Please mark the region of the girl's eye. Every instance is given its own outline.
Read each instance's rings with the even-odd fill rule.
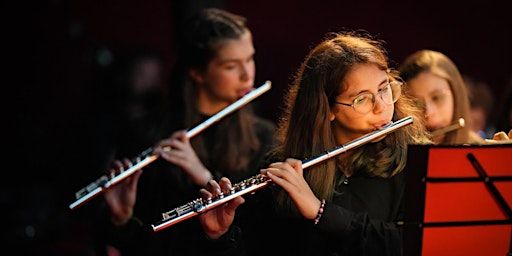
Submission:
[[[370,96],[365,94],[365,95],[358,96],[358,97],[354,99],[353,103],[355,104],[353,105],[360,105],[364,104],[369,100]]]
[[[390,86],[386,86],[384,87],[380,89],[379,88],[379,92],[384,93],[388,92],[390,88],[388,87]]]
[[[436,103],[437,103],[443,100],[443,96],[436,95],[432,97],[432,101]]]

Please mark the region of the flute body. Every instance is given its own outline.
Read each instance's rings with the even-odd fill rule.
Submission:
[[[176,224],[196,216],[204,212],[217,207],[239,196],[254,192],[265,187],[272,182],[266,175],[259,174],[249,178],[233,185],[228,195],[221,194],[219,197],[206,199],[198,198],[186,204],[171,210],[162,214],[162,220],[156,224],[151,225],[154,231],[157,232]],[[405,126],[412,124],[414,118],[410,117],[406,117],[390,124],[385,127],[365,135],[346,144],[337,147],[331,150],[327,151],[321,155],[311,159],[302,160],[302,168],[304,169],[331,158],[342,153],[370,142]]]
[[[436,130],[431,132],[431,136],[434,137],[435,137],[446,134],[447,133],[464,127],[465,125],[465,119],[463,118],[459,118],[456,122],[450,125]]]
[[[115,185],[133,174],[138,170],[148,165],[158,159],[157,155],[153,154],[153,148],[148,148],[136,157],[130,160],[131,166],[125,170],[122,170],[118,173],[106,174],[75,193],[76,200],[68,206],[72,211],[99,195],[107,189]],[[230,114],[266,92],[271,88],[271,81],[266,81],[263,85],[253,90],[240,99],[236,101],[198,125],[186,132],[186,135],[189,139],[197,135],[204,130],[224,117]]]

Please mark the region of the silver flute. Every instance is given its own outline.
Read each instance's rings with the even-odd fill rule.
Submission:
[[[252,193],[270,184],[271,180],[266,175],[258,174],[233,185],[227,195],[221,193],[218,197],[208,199],[198,198],[186,204],[166,212],[162,213],[162,220],[156,224],[151,225],[155,232],[159,231],[212,209],[217,207],[237,197],[248,193]],[[369,133],[357,139],[327,151],[321,155],[311,159],[302,160],[302,168],[304,169],[331,158],[352,149],[373,141],[402,127],[412,124],[413,118],[409,116],[391,123],[380,129]]]
[[[119,173],[112,172],[111,174],[106,174],[75,193],[76,201],[70,204],[69,208],[73,210],[89,201],[111,187],[130,176],[140,169],[155,161],[159,157],[154,152],[154,148],[148,148],[136,157],[130,160],[130,168],[119,170]],[[266,81],[263,85],[253,90],[241,98],[220,111],[203,122],[186,132],[186,137],[190,139],[231,113],[240,108],[269,90],[271,87],[271,81]],[[170,150],[170,148],[163,148],[163,150]]]
[[[431,136],[434,137],[440,136],[452,131],[465,127],[465,119],[463,118],[459,118],[457,121],[452,124],[451,125],[440,128],[431,132]]]

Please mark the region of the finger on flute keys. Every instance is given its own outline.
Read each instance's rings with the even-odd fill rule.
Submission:
[[[212,179],[207,184],[205,189],[201,189],[202,192],[201,193],[205,195],[209,195],[212,198],[219,198],[223,197],[223,193],[221,189],[221,186],[216,181]],[[205,193],[206,192],[208,193]]]

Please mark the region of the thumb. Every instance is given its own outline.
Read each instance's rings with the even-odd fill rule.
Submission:
[[[182,141],[185,139],[183,138],[187,138],[186,134],[186,130],[181,130],[174,132],[171,137],[171,138],[176,139],[178,139]]]
[[[139,170],[135,172],[132,177],[130,181],[130,188],[131,190],[135,190],[137,188],[138,182],[139,179],[142,173],[142,170]]]
[[[231,215],[236,211],[237,207],[244,203],[245,201],[246,200],[242,197],[241,196],[234,198],[234,199],[227,203],[226,207],[225,205],[226,213],[227,213]]]
[[[302,165],[302,161],[295,159],[291,158],[287,158],[289,159],[286,159],[286,163],[288,163],[297,173],[302,174],[303,172]]]
[[[178,135],[178,139],[183,142],[187,144],[189,144],[189,139],[186,133],[186,131],[181,131]]]

